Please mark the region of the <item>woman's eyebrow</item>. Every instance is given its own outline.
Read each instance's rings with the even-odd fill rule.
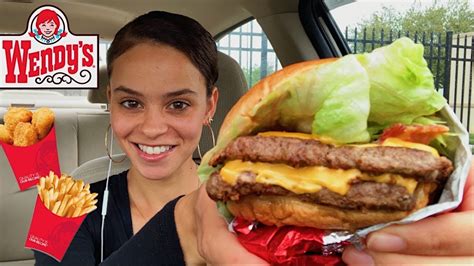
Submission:
[[[190,89],[186,88],[167,93],[163,95],[163,98],[171,98],[188,94],[195,95],[197,95],[198,94],[194,91]]]
[[[144,95],[139,92],[127,87],[121,86],[118,87],[112,90],[115,92],[121,92],[135,96],[143,97],[142,96]]]

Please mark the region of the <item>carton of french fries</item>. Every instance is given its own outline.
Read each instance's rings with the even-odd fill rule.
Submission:
[[[55,118],[55,114],[51,109],[43,107],[33,111],[23,108],[17,107],[13,107],[8,109],[3,118],[3,124],[0,124],[0,143],[7,157],[14,175],[15,175],[19,188],[22,191],[31,187],[37,184],[40,177],[48,175],[48,171],[52,170],[56,173],[60,173],[56,139],[56,133],[54,124]]]
[[[40,178],[37,186],[38,194],[29,232],[26,240],[25,247],[37,250],[47,254],[59,261],[61,261],[76,233],[87,214],[93,211],[97,208],[97,193],[91,193],[89,184],[85,184],[82,180],[76,180],[71,177],[64,174],[58,176],[50,170],[49,175]]]

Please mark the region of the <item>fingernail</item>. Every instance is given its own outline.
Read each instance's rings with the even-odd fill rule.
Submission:
[[[373,266],[374,262],[371,256],[365,252],[364,251],[360,251],[355,248],[352,247],[350,248],[344,252],[342,258],[345,263],[351,265],[362,265]]]
[[[407,245],[405,241],[401,238],[395,235],[384,233],[376,233],[368,237],[367,244],[367,246],[370,250],[382,252],[394,252],[401,251],[405,249]]]

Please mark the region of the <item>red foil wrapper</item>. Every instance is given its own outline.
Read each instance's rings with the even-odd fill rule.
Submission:
[[[324,243],[323,237],[326,235],[327,231],[313,228],[290,226],[279,227],[273,226],[267,226],[250,222],[240,218],[235,218],[232,224],[234,230],[240,243],[249,251],[265,260],[273,265],[345,265],[340,257],[343,246],[348,245],[348,241],[329,246]]]

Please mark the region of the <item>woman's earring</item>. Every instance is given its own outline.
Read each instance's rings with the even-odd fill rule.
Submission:
[[[111,125],[109,122],[109,124],[106,131],[105,136],[105,143],[106,153],[110,160],[115,163],[119,163],[123,162],[126,158],[126,155],[122,160],[118,161],[114,160],[110,154],[109,149],[108,139],[109,131],[111,131]],[[113,135],[112,138],[112,143],[109,145],[113,145]]]
[[[213,123],[213,119],[211,116],[208,120],[208,124],[207,122],[206,124],[208,127],[211,133],[212,140],[213,146],[214,147],[216,145],[215,140],[215,136],[213,130],[211,126],[212,121]]]
[[[213,130],[211,126],[211,124],[213,120],[213,119],[211,116],[206,123],[203,124],[206,125],[209,129],[211,135],[213,146],[214,148],[215,144],[215,136]],[[198,148],[197,146],[198,152],[198,154],[201,160],[202,160],[202,156],[200,146],[198,142]]]

